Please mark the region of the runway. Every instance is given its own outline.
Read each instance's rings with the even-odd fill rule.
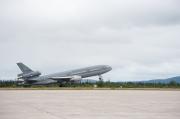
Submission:
[[[0,90],[0,119],[180,119],[180,91],[153,91],[147,90],[149,91],[137,90]]]

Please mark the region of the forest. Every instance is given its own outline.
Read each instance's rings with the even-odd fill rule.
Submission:
[[[171,81],[171,82],[166,84],[164,83],[151,83],[135,82],[112,82],[108,81],[102,82],[103,81],[93,82],[94,83],[90,82],[74,83],[57,84],[55,84],[39,86],[35,85],[37,86],[23,85],[19,85],[16,81],[10,80],[6,81],[1,80],[0,83],[0,88],[13,88],[22,87],[26,88],[27,87],[64,87],[77,88],[75,87],[82,88],[80,87],[85,88],[113,88],[111,89],[116,88],[180,88],[180,84],[175,81]]]

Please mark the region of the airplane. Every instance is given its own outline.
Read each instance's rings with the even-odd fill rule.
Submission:
[[[34,71],[22,63],[20,62],[17,63],[17,64],[20,69],[23,72],[17,75],[17,80],[18,84],[27,85],[45,85],[57,83],[60,84],[64,84],[69,82],[71,83],[79,81],[81,81],[83,77],[84,78],[94,76],[99,76],[99,80],[102,81],[103,81],[102,74],[103,74],[113,69],[110,66],[106,65],[98,65],[84,68],[78,69],[62,72],[46,75],[41,75],[41,72],[37,71]]]

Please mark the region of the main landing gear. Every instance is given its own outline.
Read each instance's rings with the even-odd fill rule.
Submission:
[[[98,75],[99,77],[99,81],[103,82],[103,78],[102,75]]]

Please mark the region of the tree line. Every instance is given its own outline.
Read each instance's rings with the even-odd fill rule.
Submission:
[[[88,87],[86,88],[180,88],[180,84],[175,82],[176,81],[171,81],[171,82],[166,84],[162,83],[151,83],[135,82],[112,82],[108,81],[104,82],[101,81],[97,82],[92,82],[94,83],[90,82],[76,83],[66,83],[62,85],[61,83],[61,85],[57,84],[53,84],[44,86],[34,86],[18,85],[19,84],[15,81],[9,80],[10,81],[5,81],[1,80],[0,83],[0,88],[4,88],[9,87],[9,88],[22,87],[66,87],[75,88],[77,87],[82,88],[80,87],[84,88]]]

